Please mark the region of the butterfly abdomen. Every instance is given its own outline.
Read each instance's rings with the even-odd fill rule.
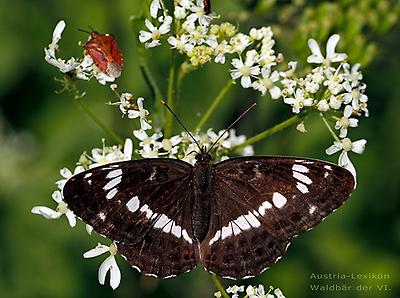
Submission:
[[[193,213],[192,222],[194,237],[200,242],[206,237],[209,227],[210,217],[210,202],[209,198],[212,191],[212,186],[213,166],[207,162],[198,161],[193,170],[193,177],[195,197],[193,209]]]

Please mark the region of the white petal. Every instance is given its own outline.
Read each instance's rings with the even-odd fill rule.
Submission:
[[[349,171],[350,171],[354,178],[354,179],[356,183],[356,170],[352,163],[351,162],[346,151],[344,151],[340,154],[338,164],[343,167]]]
[[[351,151],[356,152],[354,153],[362,154],[365,149],[365,146],[367,142],[367,140],[363,139],[356,141],[352,143],[352,147]]]
[[[350,105],[347,105],[345,108],[344,113],[344,117],[348,118],[352,115],[353,109]]]
[[[61,35],[64,30],[66,25],[64,21],[62,20],[60,21],[59,21],[55,28],[53,32],[52,44],[57,44],[60,39],[61,39]]]
[[[61,215],[62,214],[52,209],[45,206],[36,206],[31,209],[31,213],[41,215],[47,219],[55,219],[60,217]]]
[[[73,227],[76,225],[76,218],[72,211],[70,210],[68,210],[65,214],[68,220],[70,226]]]
[[[159,9],[161,8],[160,4],[160,0],[153,0],[150,6],[150,14],[153,18],[157,18],[157,14]]]
[[[86,224],[86,227],[85,227],[88,234],[91,235],[92,234],[93,228],[91,225]]]
[[[110,269],[112,265],[113,260],[113,256],[110,255],[108,258],[106,258],[100,266],[98,272],[98,279],[100,284],[104,285],[105,281],[105,278],[107,273]]]
[[[121,280],[121,273],[119,268],[117,264],[114,256],[111,256],[112,261],[110,271],[110,287],[111,285],[112,289],[116,289],[119,285]]]
[[[147,19],[145,19],[145,24],[148,29],[152,32],[156,31],[158,29]]]
[[[144,130],[134,130],[133,133],[134,136],[141,141],[142,141],[149,136],[147,134]]]
[[[307,59],[307,62],[310,63],[323,63],[321,62],[325,59],[324,58],[321,53],[320,49],[317,42],[313,39],[309,39],[308,42],[309,47],[312,53]]]
[[[67,168],[62,168],[60,171],[60,175],[67,179],[73,176],[71,171]]]
[[[281,93],[280,87],[279,89],[277,86],[275,86],[271,88],[270,87],[269,91],[272,99],[276,99],[280,97]]]
[[[152,38],[152,34],[149,32],[142,30],[139,33],[139,41],[143,43],[151,39]]]
[[[130,160],[132,158],[133,144],[132,140],[128,138],[125,140],[124,149],[124,155],[127,160]]]
[[[129,110],[128,113],[128,118],[130,119],[134,119],[140,116],[140,112],[135,110]]]
[[[99,243],[95,248],[88,251],[83,254],[83,257],[86,258],[90,258],[98,256],[109,251],[109,246],[103,245]]]
[[[236,58],[234,59],[233,59],[231,63],[234,67],[239,69],[240,68],[244,65],[243,64],[242,60]]]
[[[54,191],[52,195],[53,200],[58,203],[59,203],[64,200],[63,199],[61,192],[58,189],[57,191]],[[65,184],[64,182],[63,184]]]
[[[357,127],[358,125],[359,120],[358,119],[350,118],[349,121],[349,126],[352,127]]]
[[[340,36],[337,34],[333,34],[335,35],[330,36],[327,42],[326,51],[327,57],[328,59],[332,58],[335,54],[335,49],[340,39]]]
[[[327,155],[331,155],[341,150],[342,148],[339,147],[335,145],[334,145],[330,146],[330,147],[325,150],[327,151],[325,151]]]
[[[249,88],[251,85],[251,80],[250,76],[243,76],[241,79],[241,84],[243,88]]]

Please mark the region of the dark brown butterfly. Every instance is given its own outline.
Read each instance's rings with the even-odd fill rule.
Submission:
[[[344,203],[354,189],[354,180],[352,174],[344,168],[323,161],[292,157],[239,157],[213,164],[207,151],[199,146],[200,151],[196,156],[195,166],[180,160],[164,158],[126,161],[94,168],[70,178],[65,185],[63,194],[69,208],[99,233],[116,242],[119,253],[125,257],[131,266],[147,275],[166,278],[175,276],[190,270],[200,263],[209,271],[223,277],[238,279],[252,277],[262,272],[279,260],[286,250],[292,238],[312,228]]]

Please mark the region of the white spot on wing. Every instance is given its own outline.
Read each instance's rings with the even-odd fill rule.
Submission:
[[[294,164],[292,168],[293,171],[296,171],[302,173],[308,173],[309,171],[309,170],[306,166],[295,164]]]
[[[221,240],[222,240],[232,235],[232,222],[229,222],[228,226],[223,227],[222,230],[221,235],[222,233]]]
[[[158,229],[162,229],[164,233],[170,233],[178,238],[179,238],[183,237],[185,240],[191,244],[193,243],[192,239],[188,235],[187,231],[178,225],[177,225],[175,221],[171,219],[167,216],[163,214],[161,214],[161,215],[156,221],[153,227]],[[151,219],[155,218],[159,215],[158,214],[152,211],[147,204],[146,204],[141,207],[139,211],[145,213],[146,218]]]
[[[139,209],[140,205],[140,202],[137,196],[136,196],[131,199],[130,199],[126,205],[128,207],[129,211],[134,212],[135,212]]]
[[[219,239],[221,235],[221,231],[219,229],[215,234],[213,238],[209,241],[209,245],[211,245],[218,240],[219,240]]]
[[[87,173],[84,177],[84,179],[86,179],[92,176],[92,173]]]
[[[311,206],[309,210],[309,214],[312,214],[316,211],[317,207],[315,206]]]
[[[324,168],[330,170],[332,170],[332,167],[329,165],[325,165]]]
[[[247,215],[243,215],[253,228],[259,227],[262,224],[259,221],[252,212],[249,211]]]
[[[300,182],[299,183],[298,181],[296,186],[298,190],[304,194],[309,192],[308,187],[304,184]]]
[[[268,209],[272,208],[272,206],[270,202],[266,201],[258,208],[258,213],[262,216],[266,215],[265,214],[265,211]]]
[[[108,190],[115,187],[116,186],[121,182],[122,178],[120,175],[119,177],[115,178],[107,183],[103,188],[104,190]]]
[[[248,222],[245,218],[244,216],[241,216],[239,217],[235,220],[234,221],[241,230],[246,230],[251,228],[250,224]]]
[[[327,178],[330,174],[327,172],[324,173],[324,178]]]
[[[108,173],[108,176],[107,174],[106,178],[111,179],[116,177],[122,175],[122,170],[120,169],[116,170],[114,170]]]
[[[305,175],[294,171],[293,173],[293,177],[297,179],[301,182],[307,184],[312,184],[312,180],[308,177]]]
[[[106,215],[102,212],[101,211],[98,215],[99,218],[103,221],[105,221],[106,217]]]
[[[287,201],[286,197],[281,194],[278,192],[274,192],[273,195],[273,203],[275,206],[275,207],[279,208],[283,207],[286,203]]]
[[[106,198],[107,199],[109,200],[115,197],[115,196],[118,192],[117,188],[114,188],[112,189],[107,193]]]
[[[164,228],[167,224],[170,221],[166,215],[162,214],[155,223],[154,226],[154,228]]]

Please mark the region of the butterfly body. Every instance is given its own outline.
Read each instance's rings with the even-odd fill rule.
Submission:
[[[145,274],[160,277],[171,277],[193,269],[199,262],[209,271],[224,277],[239,279],[251,277],[259,274],[279,260],[286,250],[292,238],[312,228],[345,202],[354,189],[354,180],[350,172],[338,166],[322,161],[302,158],[280,157],[240,157],[213,164],[209,155],[203,152],[196,156],[197,163],[193,166],[177,159],[150,159],[120,162],[91,169],[70,178],[64,187],[63,194],[69,208],[99,233],[114,241],[119,251],[132,266]]]
[[[122,68],[123,62],[123,57],[121,52],[118,47],[117,43],[113,35],[109,34],[102,34],[92,31],[90,40],[87,43],[83,45],[84,48],[91,57],[98,68],[104,73],[112,77],[117,78],[121,75]]]

